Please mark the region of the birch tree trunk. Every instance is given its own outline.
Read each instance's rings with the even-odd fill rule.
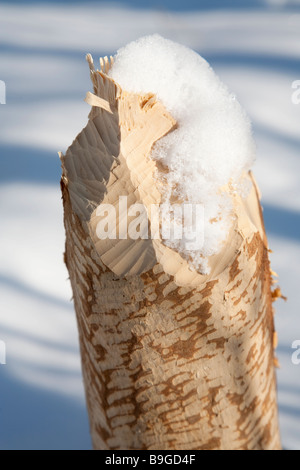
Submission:
[[[277,410],[273,344],[274,330],[270,270],[267,244],[257,189],[251,174],[244,176],[252,182],[252,191],[246,200],[234,195],[235,220],[226,245],[220,254],[210,259],[211,274],[206,276],[190,270],[188,261],[158,240],[102,240],[97,237],[98,206],[109,203],[116,207],[118,229],[122,223],[123,214],[118,212],[119,196],[127,196],[131,203],[139,202],[149,209],[151,204],[160,204],[162,196],[155,175],[155,171],[165,171],[148,158],[153,144],[177,124],[153,95],[139,96],[125,92],[106,75],[111,63],[107,60],[101,61],[101,72],[95,70],[89,57],[95,95],[89,95],[88,100],[93,106],[87,126],[61,158],[63,167],[62,188],[65,215],[66,243],[65,259],[70,275],[79,330],[83,373],[94,449],[203,450],[280,450]]]

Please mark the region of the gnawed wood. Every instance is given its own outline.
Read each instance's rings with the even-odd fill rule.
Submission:
[[[244,175],[254,183],[248,198],[244,200],[234,195],[235,221],[227,243],[221,253],[210,260],[211,272],[207,277],[190,270],[188,261],[158,240],[99,240],[97,236],[97,206],[106,203],[115,204],[120,196],[129,196],[131,203],[139,202],[147,206],[161,202],[160,187],[154,178],[156,163],[148,158],[153,144],[177,124],[153,95],[140,96],[127,93],[105,75],[109,69],[109,59],[101,61],[101,72],[96,72],[89,57],[95,94],[110,105],[108,110],[100,106],[92,107],[88,124],[62,159],[63,172],[62,189],[65,213],[66,243],[66,261],[73,289],[80,339],[83,372],[94,449],[146,449],[150,450],[227,449],[280,449],[277,412],[273,346],[274,334],[270,270],[267,245],[257,190],[252,175]]]

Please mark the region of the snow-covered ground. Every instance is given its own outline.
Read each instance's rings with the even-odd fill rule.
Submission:
[[[86,52],[92,52],[95,57],[114,53],[119,47],[140,36],[155,32],[193,48],[207,58],[221,78],[238,97],[252,118],[258,150],[258,158],[255,171],[262,193],[274,269],[280,276],[280,284],[289,301],[276,303],[276,321],[279,338],[278,355],[282,366],[278,374],[281,428],[284,448],[300,450],[300,367],[292,364],[292,343],[300,338],[300,326],[298,293],[300,278],[300,106],[292,103],[292,83],[300,78],[300,0],[230,1],[145,2],[145,8],[139,8],[140,2],[132,0],[124,3],[72,4],[66,1],[58,4],[42,2],[33,3],[12,1],[0,4],[0,79],[6,82],[6,104],[0,106],[0,340],[6,343],[6,365],[0,365],[0,449],[90,449],[90,444],[81,377],[76,327],[67,272],[63,264],[64,237],[59,185],[60,167],[56,151],[65,150],[86,122],[89,107],[83,101],[86,91],[90,89],[89,74],[84,58]]]

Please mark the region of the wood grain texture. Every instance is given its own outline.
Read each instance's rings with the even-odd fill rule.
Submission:
[[[137,243],[127,239],[108,244],[96,238],[97,206],[106,202],[115,203],[120,195],[126,195],[146,205],[160,202],[161,194],[154,177],[156,166],[148,157],[153,144],[177,124],[152,94],[143,97],[125,92],[106,75],[110,67],[108,59],[101,62],[101,72],[95,72],[90,58],[91,72],[95,95],[108,102],[110,111],[96,106],[92,108],[88,124],[62,159],[63,173],[62,182],[66,235],[66,262],[70,275],[79,330],[83,373],[94,448],[100,450],[110,449],[187,450],[225,450],[229,449],[280,450],[276,396],[273,343],[274,333],[270,266],[259,200],[255,184],[246,201],[234,195],[235,219],[227,245],[211,262],[211,275],[205,276],[190,271],[186,260],[158,240],[147,240]]]

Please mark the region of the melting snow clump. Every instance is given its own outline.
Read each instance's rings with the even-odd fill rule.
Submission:
[[[139,94],[154,93],[177,122],[177,128],[158,141],[152,151],[151,158],[160,161],[169,169],[167,174],[157,174],[157,178],[163,180],[165,191],[163,195],[163,202],[170,205],[175,199],[185,203],[203,205],[204,221],[196,219],[199,231],[203,232],[203,242],[199,248],[193,250],[187,249],[189,240],[185,237],[178,240],[171,238],[164,242],[169,246],[176,249],[181,255],[190,260],[193,267],[205,274],[209,274],[208,257],[220,252],[233,223],[232,204],[229,187],[241,191],[241,196],[245,195],[240,183],[242,175],[250,169],[255,159],[255,150],[250,121],[235,97],[220,80],[206,61],[193,50],[156,35],[141,38],[119,50],[109,74],[125,90]]]

